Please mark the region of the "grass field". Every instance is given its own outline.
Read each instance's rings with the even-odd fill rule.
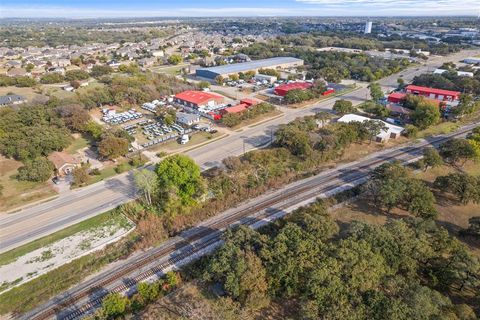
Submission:
[[[80,150],[88,146],[89,146],[89,140],[80,135],[77,135],[70,146],[64,150],[66,151],[66,152],[73,155],[74,154],[78,152],[78,150]]]
[[[420,131],[417,137],[419,138],[423,138],[437,135],[450,133],[458,129],[460,126],[459,124],[451,122],[444,122],[437,125],[431,127],[424,130]]]
[[[168,66],[154,67],[150,68],[151,71],[159,73],[164,73],[172,75],[179,75],[181,70],[189,66],[188,64],[179,64],[181,65],[172,66]]]
[[[47,182],[43,183],[30,182],[26,181],[18,181],[15,177],[17,173],[17,169],[22,166],[21,162],[11,159],[7,159],[3,157],[0,157],[0,183],[3,187],[2,194],[0,197],[0,211],[4,211],[49,197],[54,196],[56,193],[52,187]]]
[[[6,95],[9,93],[20,95],[24,97],[30,102],[35,101],[33,100],[39,99],[43,100],[47,98],[47,97],[40,93],[40,91],[33,88],[25,87],[27,88],[21,88],[13,86],[9,86],[7,87],[0,87],[0,95]]]

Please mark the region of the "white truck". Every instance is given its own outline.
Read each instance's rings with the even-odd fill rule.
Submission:
[[[183,145],[189,142],[189,136],[187,134],[184,134],[181,136],[180,143],[181,144]]]

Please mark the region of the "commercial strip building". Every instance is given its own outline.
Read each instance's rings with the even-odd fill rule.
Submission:
[[[175,95],[173,101],[179,104],[188,108],[200,109],[200,108],[209,106],[213,107],[214,105],[224,103],[224,97],[213,93],[208,92],[198,91],[188,90],[190,91],[185,91]]]
[[[213,80],[218,76],[227,77],[231,75],[240,73],[241,72],[246,73],[244,72],[252,71],[256,72],[260,69],[282,69],[293,68],[303,66],[304,60],[291,57],[276,57],[272,58],[250,61],[242,63],[229,64],[220,66],[206,68],[200,68],[196,70],[196,76],[202,78]]]
[[[432,88],[418,86],[412,85],[408,85],[406,88],[406,94],[420,95],[432,99],[443,101],[455,101],[459,100],[461,92]]]

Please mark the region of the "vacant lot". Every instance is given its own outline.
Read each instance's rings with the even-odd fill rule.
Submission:
[[[0,157],[0,183],[3,187],[2,195],[0,197],[0,211],[5,211],[25,204],[43,199],[55,195],[56,193],[52,187],[48,182],[42,183],[19,181],[16,179],[17,169],[22,166],[21,162],[14,160]]]

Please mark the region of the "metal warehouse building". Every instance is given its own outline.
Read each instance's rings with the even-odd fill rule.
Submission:
[[[225,65],[207,68],[201,68],[196,70],[196,76],[213,80],[218,76],[227,77],[232,74],[238,74],[239,72],[258,71],[259,69],[268,68],[279,69],[296,67],[301,66],[305,63],[303,60],[291,57],[277,57],[273,58],[250,61],[248,62]]]

